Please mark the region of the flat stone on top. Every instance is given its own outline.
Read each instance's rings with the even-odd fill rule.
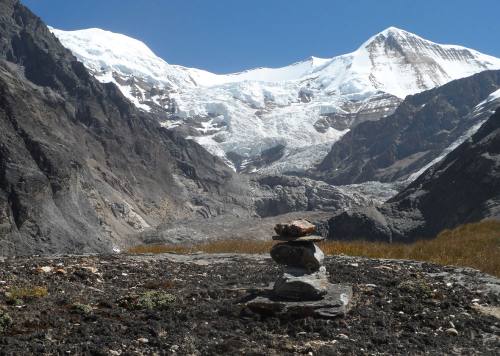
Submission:
[[[313,234],[316,230],[315,225],[306,220],[302,219],[303,220],[295,220],[288,223],[278,224],[274,228],[277,234],[281,236],[299,237],[308,235]]]
[[[303,242],[307,241],[314,242],[319,242],[325,240],[325,238],[321,236],[317,235],[309,235],[307,236],[298,237],[284,236],[273,236],[272,239],[276,241],[293,242]]]

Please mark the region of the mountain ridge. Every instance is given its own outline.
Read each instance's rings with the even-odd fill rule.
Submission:
[[[416,173],[435,159],[443,155],[443,151],[457,139],[464,135],[479,122],[486,120],[500,104],[499,96],[495,95],[500,87],[500,71],[485,71],[472,76],[456,80],[439,87],[407,97],[400,105],[393,114],[379,120],[360,123],[333,145],[330,151],[319,165],[307,174],[335,185],[359,183],[374,180],[385,182],[390,182],[402,179],[416,178]]]
[[[498,104],[495,113],[469,138],[451,152],[441,161],[432,166],[400,192],[379,207],[373,207],[348,210],[331,218],[328,223],[330,238],[343,240],[362,239],[390,242],[411,242],[421,238],[431,238],[443,230],[453,228],[459,225],[490,218],[500,219],[500,108]]]
[[[251,215],[251,203],[240,199],[240,191],[245,189],[234,174],[224,163],[197,144],[161,127],[154,117],[137,109],[121,93],[115,85],[99,83],[71,53],[50,33],[41,20],[16,0],[0,0],[0,251],[0,255],[106,252],[132,244],[139,233],[153,228],[162,222],[193,216],[212,216],[228,212],[243,215]]]
[[[299,80],[318,71],[335,59],[351,55],[371,45],[381,37],[385,39],[412,37],[439,46],[452,49],[459,49],[471,52],[492,60],[489,64],[500,65],[500,60],[492,56],[483,54],[478,51],[459,45],[444,44],[431,41],[408,31],[392,26],[385,29],[372,36],[353,51],[346,54],[342,54],[326,58],[311,56],[284,66],[272,67],[255,67],[236,72],[222,73],[213,73],[204,69],[186,67],[178,64],[172,64],[159,57],[143,42],[134,38],[118,33],[97,28],[92,28],[66,31],[57,29],[49,26],[49,28],[57,37],[62,39],[63,43],[72,35],[76,37],[84,38],[88,33],[111,38],[116,37],[117,42],[121,42],[120,39],[127,42],[133,50],[142,47],[142,51],[146,51],[163,61],[170,66],[188,71],[193,70],[197,72],[201,72],[208,73],[213,76],[226,77],[226,80],[221,80],[216,84],[225,84],[231,82],[231,79],[238,81],[248,80],[253,81],[261,81],[255,77],[243,78],[238,77],[258,71],[268,71],[270,72],[298,66],[307,63],[312,63],[311,70],[293,78],[283,79],[281,80]],[[197,82],[194,83],[199,86],[210,86],[214,84],[201,81]],[[260,80],[267,82],[277,81],[269,76]],[[319,62],[316,66],[313,62]]]

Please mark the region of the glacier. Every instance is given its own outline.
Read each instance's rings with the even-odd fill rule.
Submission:
[[[391,114],[405,97],[487,69],[500,69],[500,59],[460,46],[438,44],[401,29],[390,27],[372,37],[351,53],[329,58],[314,57],[280,68],[259,68],[231,74],[217,74],[199,69],[170,64],[158,56],[142,42],[124,35],[98,29],[66,31],[51,28],[52,33],[102,82],[113,82],[140,109],[156,113],[162,125],[168,129],[184,131],[189,138],[195,140],[212,153],[224,159],[236,171],[272,173],[297,172],[307,170],[323,158],[331,146],[355,125],[365,120],[375,120]]]

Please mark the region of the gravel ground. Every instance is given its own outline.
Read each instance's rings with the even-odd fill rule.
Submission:
[[[72,354],[117,355],[155,354],[204,355],[238,354],[259,355],[342,355],[455,354],[500,354],[500,280],[471,269],[447,267],[415,262],[353,258],[341,256],[329,257],[325,261],[331,282],[353,284],[355,305],[346,317],[333,320],[307,319],[281,319],[253,314],[242,302],[255,290],[266,287],[283,272],[271,259],[260,255],[164,255],[69,256],[42,258],[7,259],[0,262],[0,354]]]

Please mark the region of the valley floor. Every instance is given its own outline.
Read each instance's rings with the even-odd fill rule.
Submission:
[[[430,354],[497,354],[500,347],[500,280],[472,269],[439,266],[427,263],[335,256],[325,258],[331,282],[353,284],[355,299],[354,305],[348,316],[336,320],[264,318],[249,311],[243,304],[252,292],[266,287],[280,275],[282,269],[265,255],[226,254],[158,255],[68,256],[49,258],[36,257],[0,260],[0,354],[93,354],[102,355],[142,354],[218,355],[222,354],[289,355]]]

